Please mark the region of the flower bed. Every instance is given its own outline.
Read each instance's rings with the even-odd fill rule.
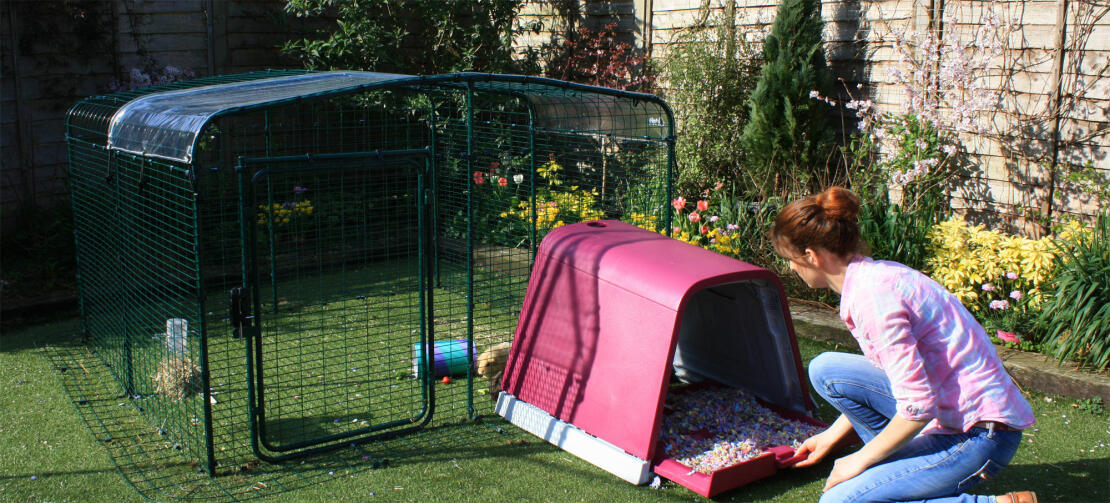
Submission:
[[[1027,350],[1036,349],[1028,332],[1034,325],[1035,319],[1045,301],[1052,295],[1051,289],[1045,290],[1046,283],[1053,277],[1056,258],[1073,241],[1089,232],[1073,221],[1058,235],[1034,240],[970,225],[961,218],[955,217],[937,225],[930,231],[931,253],[925,272],[959,298],[985,327],[995,342],[1012,344]]]

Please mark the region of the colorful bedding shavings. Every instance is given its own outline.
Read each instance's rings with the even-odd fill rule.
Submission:
[[[665,406],[670,412],[664,417],[661,438],[667,455],[692,469],[690,473],[708,473],[758,457],[766,448],[782,445],[798,448],[805,439],[821,431],[820,427],[800,421],[784,418],[758,403],[750,394],[738,389],[721,387],[668,393]]]

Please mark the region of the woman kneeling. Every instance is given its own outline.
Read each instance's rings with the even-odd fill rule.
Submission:
[[[863,356],[830,352],[819,355],[808,367],[814,389],[841,414],[827,430],[806,440],[797,453],[806,457],[797,467],[813,466],[841,446],[863,440],[862,449],[836,460],[824,489],[821,502],[863,502],[928,501],[1024,503],[1037,501],[1030,491],[997,496],[977,496],[963,493],[995,475],[1011,461],[1020,443],[1023,430],[1035,423],[1031,407],[1011,380],[983,328],[953,294],[922,273],[898,263],[872,259],[860,253],[859,199],[846,189],[835,187],[792,203],[779,212],[771,235],[777,252],[789,261],[791,269],[812,288],[829,288],[841,294],[840,315],[861,347]]]

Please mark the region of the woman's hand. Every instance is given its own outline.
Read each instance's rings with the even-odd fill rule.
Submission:
[[[804,458],[793,466],[801,468],[814,465],[820,462],[832,451],[838,440],[832,437],[829,429],[806,439],[796,452],[796,456]]]
[[[858,439],[850,422],[845,415],[841,415],[826,430],[805,440],[802,446],[796,451],[795,456],[804,458],[793,466],[801,468],[814,465],[822,461],[827,455],[850,442]]]
[[[866,470],[870,465],[864,457],[859,455],[861,453],[857,452],[850,455],[837,459],[824,487],[823,491],[827,491],[837,484],[852,478]]]

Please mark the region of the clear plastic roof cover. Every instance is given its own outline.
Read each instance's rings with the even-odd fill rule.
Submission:
[[[489,74],[457,74],[427,78],[398,74],[344,71],[314,73],[208,86],[150,94],[128,102],[115,113],[109,126],[108,144],[110,148],[135,154],[184,162],[191,162],[195,141],[203,127],[214,117],[230,110],[390,82],[402,85],[409,81],[417,85],[443,85],[457,87],[463,80],[475,81],[475,89],[493,92],[511,92],[522,96],[533,106],[536,127],[541,128],[636,137],[666,138],[669,130],[669,116],[663,105],[656,102],[577,89],[569,90],[532,80],[527,82],[505,80]]]
[[[535,123],[537,127],[554,129],[617,134],[622,136],[663,138],[667,136],[668,119],[666,111],[658,103],[635,101],[627,98],[604,94],[588,95],[527,95],[526,99],[531,103],[535,112]]]
[[[109,127],[108,144],[110,148],[137,154],[185,162],[190,162],[195,138],[210,119],[225,110],[366,85],[385,81],[417,78],[409,75],[363,72],[323,72],[193,88],[147,95],[128,102],[114,114]]]

